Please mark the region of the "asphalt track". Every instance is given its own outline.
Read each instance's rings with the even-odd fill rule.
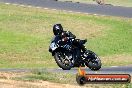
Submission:
[[[91,71],[90,69],[86,68],[85,69],[86,73],[95,74],[132,74],[132,66],[113,66],[111,67],[103,67],[98,71]],[[78,68],[73,68],[70,70],[63,70],[59,68],[48,68],[50,69],[46,68],[41,68],[43,69],[38,69],[37,70],[46,71],[54,73],[69,73],[74,74],[78,73]],[[34,70],[36,70],[36,69],[13,69],[15,68],[11,69],[10,68],[6,69],[0,69],[0,72],[30,72]]]
[[[89,68],[85,68],[86,73],[93,74],[132,74],[132,66],[113,66],[111,67],[104,67],[102,68],[98,71],[91,71]],[[59,72],[70,73],[75,74],[79,71],[78,70],[77,68],[74,68],[72,69],[68,71],[69,70],[55,69],[50,69],[47,71],[54,72]]]
[[[132,7],[124,7],[116,6],[108,5],[104,5],[88,4],[80,3],[64,2],[52,0],[0,0],[0,2],[9,3],[16,4],[29,5],[27,6],[31,5],[30,6],[40,7],[52,9],[64,10],[78,12],[85,13],[94,14],[103,15],[116,16],[125,17],[132,18]]]

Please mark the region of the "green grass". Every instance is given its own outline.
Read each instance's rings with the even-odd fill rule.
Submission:
[[[132,52],[132,46],[131,48],[132,43],[131,38],[132,40],[132,34],[131,36],[132,30],[132,25],[126,22],[111,20],[108,21],[108,19],[96,19],[95,18],[96,22],[103,23],[105,25],[111,26],[111,29],[113,30],[109,30],[107,31],[108,35],[101,37],[95,38],[90,40],[90,42],[88,46],[92,49],[96,51],[101,55],[105,55],[120,54],[124,53],[127,54],[131,54]],[[97,45],[92,45],[95,44]]]
[[[104,0],[106,4],[111,4],[115,6],[119,6],[132,7],[132,0]],[[75,2],[88,3],[94,3],[95,5],[96,2],[92,0],[58,0],[61,1],[71,1]]]
[[[61,23],[64,27],[65,30],[69,30],[75,34],[76,34],[78,38],[86,38],[88,39],[88,43],[86,44],[87,48],[92,50],[97,53],[100,57],[105,57],[102,61],[106,61],[106,62],[103,62],[103,66],[110,65],[127,65],[132,63],[132,57],[127,63],[123,63],[117,62],[111,63],[107,62],[108,58],[107,57],[112,57],[115,55],[129,55],[131,58],[132,52],[132,23],[132,19],[113,17],[105,17],[89,15],[79,14],[69,13],[62,11],[54,11],[41,9],[31,8],[22,7],[10,5],[5,5],[1,3],[0,6],[0,68],[41,68],[41,67],[45,68],[58,67],[50,53],[48,51],[49,44],[52,37],[53,36],[52,29],[53,24],[57,23]]]

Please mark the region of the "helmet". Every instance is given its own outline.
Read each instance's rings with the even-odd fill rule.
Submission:
[[[63,28],[61,24],[55,24],[53,27],[53,31],[54,35],[59,35],[63,32]]]

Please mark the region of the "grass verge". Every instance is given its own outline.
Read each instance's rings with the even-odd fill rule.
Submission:
[[[20,77],[11,78],[16,80],[31,81],[35,81],[40,80],[53,82],[60,83],[65,83],[69,82],[69,84],[75,84],[76,82],[75,81],[75,77],[77,77],[73,74],[67,73],[60,73],[62,72],[58,73],[52,73],[45,70],[33,70],[31,74]]]

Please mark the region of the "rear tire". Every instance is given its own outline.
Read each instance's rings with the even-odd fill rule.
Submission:
[[[62,59],[60,60],[64,59],[60,56],[59,58],[59,52],[56,52],[54,56],[56,62],[58,66],[64,70],[70,70],[71,68],[71,66],[67,66],[62,63],[63,62],[58,59]]]

